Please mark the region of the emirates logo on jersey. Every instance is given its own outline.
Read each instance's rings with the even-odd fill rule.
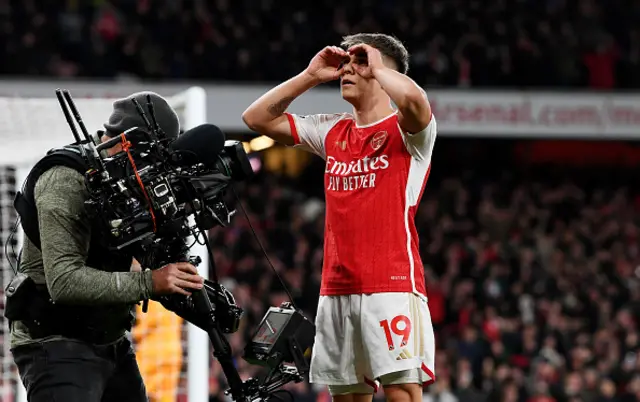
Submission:
[[[342,162],[331,156],[327,157],[325,172],[328,182],[326,190],[331,191],[349,191],[370,188],[374,188],[376,181],[376,174],[389,168],[390,164],[389,157],[385,154],[375,157],[365,157],[361,159]]]
[[[381,148],[386,140],[389,134],[385,131],[381,131],[374,134],[371,140],[371,145],[373,149],[373,150],[377,150]]]

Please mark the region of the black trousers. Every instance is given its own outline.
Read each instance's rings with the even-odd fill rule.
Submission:
[[[147,402],[146,390],[134,354],[131,343],[126,338],[114,344],[106,346],[98,346],[74,340],[49,341],[31,345],[18,346],[12,350],[14,360],[19,370],[20,376],[27,391],[28,402]]]

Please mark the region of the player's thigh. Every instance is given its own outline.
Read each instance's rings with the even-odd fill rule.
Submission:
[[[422,385],[425,381],[425,374],[422,369],[412,369],[386,374],[380,377],[380,381],[384,391],[387,402],[418,402],[422,401],[423,390]]]
[[[355,384],[357,385],[337,386],[329,386],[329,391],[332,397],[333,402],[371,402],[373,398],[373,389],[366,384]]]
[[[358,374],[356,368],[357,350],[361,345],[361,340],[355,332],[352,317],[352,305],[350,296],[322,296],[319,301],[316,317],[316,332],[310,370],[310,379],[312,383],[327,385],[350,385],[359,383]]]
[[[25,346],[17,347],[12,352],[22,380],[27,392],[27,397],[30,402],[48,402],[52,401],[79,402],[100,402],[110,368],[105,366],[103,360],[94,354],[90,346],[79,342],[71,341],[51,341]]]
[[[387,374],[417,369],[422,370],[419,378],[429,382],[433,380],[435,349],[435,343],[431,319],[426,301],[411,293],[381,293],[363,296],[362,307],[362,324],[363,344],[375,379]]]
[[[425,373],[420,369],[412,369],[386,374],[380,377],[380,383],[383,387],[387,402],[420,402],[422,399],[422,383],[425,382]],[[356,384],[358,385],[338,386],[329,386],[329,390],[334,402],[371,402],[373,398],[373,391],[377,391],[377,385],[374,390],[370,384]]]

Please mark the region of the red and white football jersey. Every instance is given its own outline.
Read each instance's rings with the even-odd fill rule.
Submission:
[[[414,222],[415,214],[429,175],[431,158],[438,127],[434,117],[423,131],[412,135],[403,132],[398,123],[398,115],[395,113],[377,122],[359,127],[351,114],[287,115],[296,145],[320,156],[326,160],[325,177],[326,215],[324,241],[324,257],[321,290],[321,295],[366,294],[388,292],[412,292],[426,296],[424,270],[419,253],[418,238]]]

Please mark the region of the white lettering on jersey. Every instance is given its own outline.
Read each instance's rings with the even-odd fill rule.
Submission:
[[[328,182],[327,190],[332,191],[351,191],[366,188],[375,188],[376,175],[375,171],[384,170],[389,168],[389,160],[388,156],[383,154],[372,158],[368,157],[348,162],[344,162],[338,161],[334,156],[328,156],[326,164],[325,173],[328,177]]]
[[[387,169],[389,166],[388,156],[384,154],[380,156],[371,158],[367,157],[357,160],[353,160],[349,162],[342,162],[335,160],[337,159],[329,155],[327,158],[325,173],[340,176],[348,176],[354,173],[366,173],[382,169]]]

